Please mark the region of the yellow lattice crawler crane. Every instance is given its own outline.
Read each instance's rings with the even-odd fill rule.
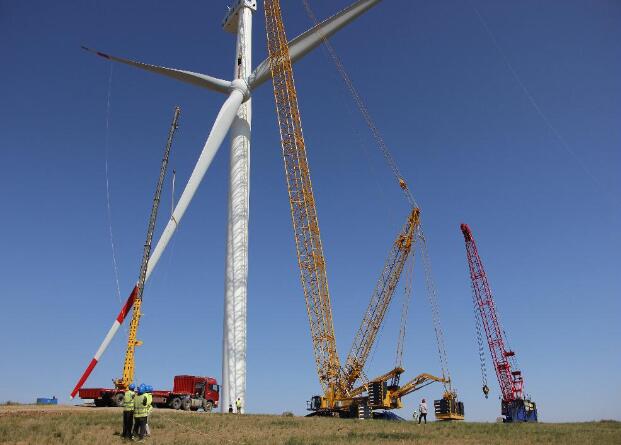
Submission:
[[[458,401],[456,392],[452,387],[448,366],[447,354],[444,346],[443,335],[440,323],[437,299],[433,282],[430,265],[427,255],[426,244],[422,229],[419,225],[419,234],[425,266],[428,298],[432,308],[433,314],[434,327],[440,360],[442,364],[443,385],[445,389],[442,400],[436,400],[434,404],[436,416],[439,420],[463,420],[464,416],[463,403]],[[380,151],[410,206],[417,207],[415,200],[404,179],[389,149],[362,98],[355,87],[336,51],[326,36],[322,36],[322,40],[326,50],[332,60],[344,83],[376,143],[377,148]],[[396,368],[401,366],[408,305],[411,291],[410,283],[406,281],[406,302],[403,306],[401,328],[397,349],[397,355]],[[317,18],[311,8],[308,0],[303,0],[304,7],[310,20],[316,25],[318,24]],[[393,377],[389,386],[398,387],[399,375]],[[411,280],[411,268],[408,279]]]
[[[314,414],[347,417],[370,417],[372,410],[401,408],[402,397],[434,381],[450,384],[449,379],[422,374],[402,386],[398,386],[399,376],[405,371],[399,366],[380,377],[355,386],[363,376],[363,369],[376,338],[406,262],[411,252],[419,230],[420,210],[413,205],[405,225],[395,240],[347,358],[344,368],[341,367],[336,345],[325,261],[321,240],[316,207],[312,186],[287,40],[281,14],[279,0],[265,0],[266,31],[271,72],[286,175],[300,276],[306,304],[317,371],[323,394],[312,398],[308,408]],[[401,180],[400,185],[406,191],[405,181]]]

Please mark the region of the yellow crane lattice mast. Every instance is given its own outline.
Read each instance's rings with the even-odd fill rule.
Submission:
[[[385,316],[395,291],[405,264],[411,252],[415,238],[415,234],[420,221],[420,212],[418,208],[413,208],[404,227],[394,242],[390,253],[375,288],[361,324],[356,334],[345,364],[344,373],[345,385],[349,391],[361,375]]]
[[[291,214],[301,279],[309,320],[317,370],[324,393],[333,397],[343,391],[340,385],[340,364],[335,341],[332,313],[325,262],[304,139],[287,39],[282,19],[279,0],[265,0],[264,4],[268,47],[276,108],[291,209]]]

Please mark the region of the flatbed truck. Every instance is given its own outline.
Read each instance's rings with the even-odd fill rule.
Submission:
[[[173,387],[172,391],[164,390],[154,390],[152,393],[154,406],[160,408],[165,408],[189,410],[197,410],[202,407],[207,413],[218,406],[220,387],[215,378],[198,376],[184,375],[174,376]],[[124,391],[119,389],[101,388],[83,388],[79,390],[79,397],[84,400],[93,400],[96,407],[102,407],[109,406],[116,407],[121,407],[123,403]]]

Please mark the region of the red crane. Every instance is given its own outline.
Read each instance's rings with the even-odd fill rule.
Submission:
[[[515,352],[507,348],[507,343],[504,331],[501,327],[496,309],[494,299],[488,281],[472,232],[467,224],[461,224],[461,230],[464,236],[471,280],[475,308],[482,323],[502,395],[501,410],[506,422],[517,421],[537,421],[537,412],[535,403],[524,397],[524,381],[521,371],[517,369],[515,358]],[[484,378],[483,391],[487,397],[488,389]]]

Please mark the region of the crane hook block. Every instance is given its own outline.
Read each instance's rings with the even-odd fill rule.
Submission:
[[[486,385],[485,384],[482,388],[482,390],[484,394],[486,399],[488,398],[488,395],[490,391],[488,386]]]

